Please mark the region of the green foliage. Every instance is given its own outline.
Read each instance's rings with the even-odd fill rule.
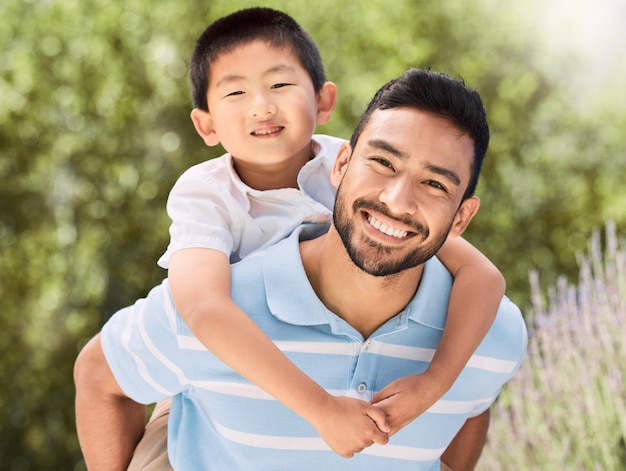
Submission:
[[[186,65],[196,38],[209,22],[238,8],[258,4],[243,0],[224,2],[165,2],[84,0],[16,0],[0,3],[0,179],[0,369],[6,385],[0,398],[0,460],[10,470],[49,469],[81,469],[81,459],[74,431],[72,365],[78,350],[114,311],[143,295],[166,274],[154,264],[168,242],[165,202],[172,184],[186,167],[221,153],[220,149],[207,149],[191,127]],[[339,84],[339,104],[332,120],[319,131],[348,137],[367,101],[381,84],[411,66],[430,67],[462,77],[483,95],[494,135],[479,190],[483,208],[466,236],[497,263],[508,280],[510,296],[524,308],[530,301],[527,278],[530,269],[538,269],[547,283],[559,274],[577,275],[576,253],[582,250],[593,228],[612,218],[622,230],[626,225],[626,190],[622,183],[626,165],[626,115],[623,95],[624,51],[617,51],[599,67],[580,62],[580,57],[545,48],[540,21],[544,2],[519,2],[487,0],[473,2],[410,0],[387,1],[321,0],[314,2],[275,0],[262,3],[289,12],[309,30],[321,48],[329,79]],[[581,78],[594,71],[591,85]]]

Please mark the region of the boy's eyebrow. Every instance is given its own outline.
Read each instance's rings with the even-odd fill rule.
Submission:
[[[389,153],[402,160],[406,160],[410,158],[406,153],[398,149],[388,142],[382,139],[372,139],[368,141],[368,145]],[[428,163],[425,168],[432,172],[447,178],[448,179],[457,186],[460,186],[461,182],[459,175],[455,172],[447,168]]]
[[[216,87],[233,82],[240,80],[244,80],[246,78],[240,75],[234,74],[226,74],[219,79],[216,83]],[[293,70],[294,68],[293,66],[285,63],[280,63],[264,71],[262,75],[266,76],[275,73],[287,70]]]
[[[215,86],[218,87],[222,85],[241,80],[245,79],[244,78],[244,77],[239,75],[233,74],[227,74],[223,76],[216,82]]]
[[[296,68],[292,65],[287,63],[280,63],[266,70],[263,74],[264,75],[269,75],[273,73],[280,72],[286,70],[293,70]]]

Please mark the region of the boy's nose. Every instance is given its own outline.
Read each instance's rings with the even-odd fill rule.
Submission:
[[[250,109],[250,116],[256,118],[260,118],[272,115],[276,113],[277,108],[266,96],[262,95],[255,98]]]

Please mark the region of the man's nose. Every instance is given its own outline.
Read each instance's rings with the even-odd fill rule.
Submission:
[[[418,207],[417,198],[415,188],[415,184],[407,178],[402,177],[398,177],[391,180],[383,189],[379,196],[380,201],[386,204],[390,210],[397,214],[407,214],[414,215]]]
[[[277,109],[276,105],[272,101],[270,96],[266,93],[257,93],[254,98],[251,104],[250,111],[250,116],[256,118],[261,118],[275,114]]]

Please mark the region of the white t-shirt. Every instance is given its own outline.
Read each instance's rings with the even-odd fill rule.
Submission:
[[[313,135],[315,155],[299,172],[297,182],[300,189],[288,188],[261,191],[253,189],[243,183],[234,170],[231,155],[227,154],[191,167],[176,182],[168,198],[167,207],[168,214],[172,220],[169,246],[158,262],[159,266],[167,269],[172,252],[185,248],[209,248],[221,251],[229,256],[231,263],[237,262],[253,252],[267,247],[286,237],[298,226],[304,222],[327,223],[331,222],[336,190],[330,182],[329,176],[341,144],[346,141],[335,137],[323,135]]]

